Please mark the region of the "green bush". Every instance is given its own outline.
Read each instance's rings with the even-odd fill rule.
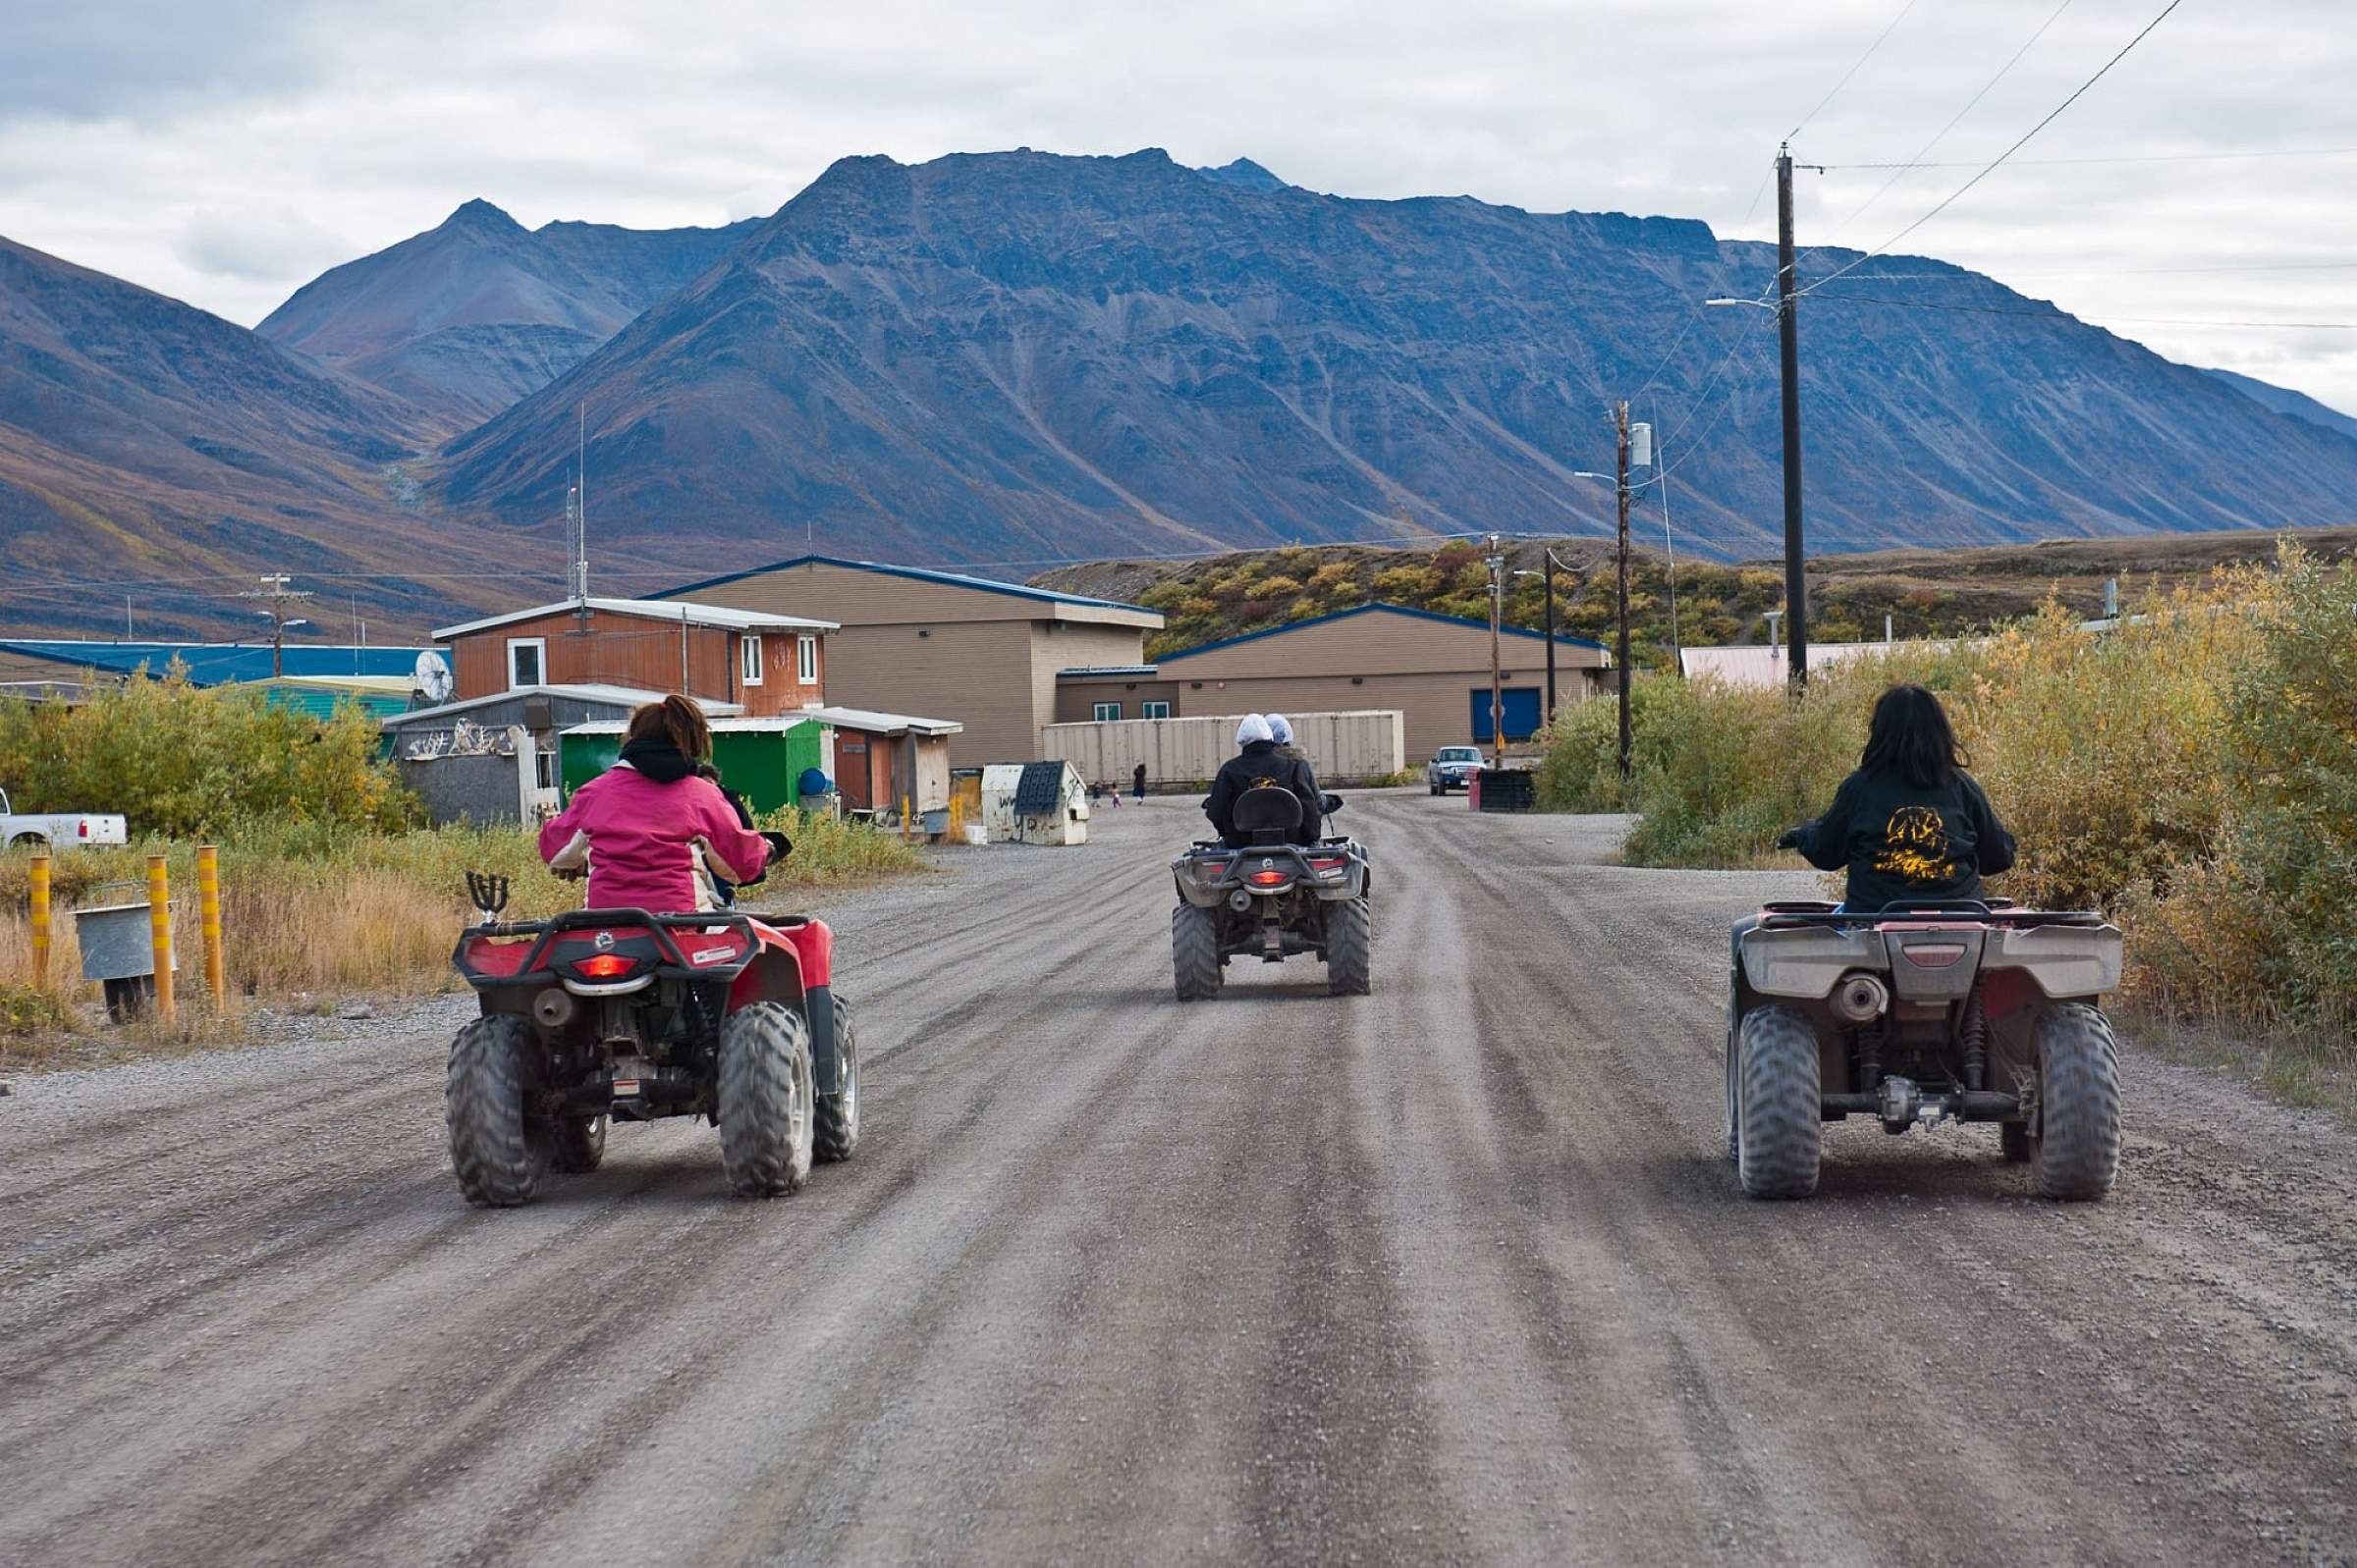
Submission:
[[[181,836],[223,833],[244,822],[287,822],[392,830],[415,825],[422,813],[382,756],[378,725],[354,706],[324,722],[267,704],[258,693],[196,687],[177,666],[158,679],[142,673],[76,704],[0,699],[0,782],[19,810],[121,813],[135,834]]]

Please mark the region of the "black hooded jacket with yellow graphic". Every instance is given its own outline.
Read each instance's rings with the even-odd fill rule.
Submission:
[[[1856,772],[1842,783],[1825,816],[1797,831],[1797,849],[1819,869],[1847,871],[1846,908],[1871,912],[1910,897],[1936,899],[1981,897],[1981,877],[2001,872],[2013,865],[2016,842],[1996,816],[1982,787],[1960,769],[1946,785],[1924,789],[1888,775]]]
[[[1290,789],[1302,804],[1301,822],[1288,837],[1295,844],[1308,845],[1317,843],[1322,824],[1320,793],[1311,765],[1298,755],[1287,756],[1272,741],[1262,740],[1245,744],[1238,756],[1229,759],[1215,779],[1203,809],[1228,847],[1242,847],[1248,840],[1234,829],[1233,814],[1235,799],[1247,789],[1258,786],[1273,786]]]

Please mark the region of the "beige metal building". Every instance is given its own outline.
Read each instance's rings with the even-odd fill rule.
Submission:
[[[892,712],[938,714],[964,726],[950,738],[951,760],[958,768],[1039,758],[1042,730],[1055,721],[1059,672],[1075,666],[1138,664],[1146,634],[1164,625],[1160,613],[1138,607],[954,573],[819,556],[807,556],[681,587],[665,598],[774,614],[819,618],[840,625],[825,637],[827,699],[838,704]]]
[[[1251,713],[1398,709],[1403,715],[1407,765],[1418,766],[1443,745],[1489,743],[1491,646],[1489,623],[1379,602],[1165,656],[1156,666],[1071,668],[1058,681],[1057,720],[1068,723]],[[1501,633],[1506,739],[1511,744],[1537,733],[1543,719],[1547,639],[1542,634],[1508,627]],[[1558,705],[1568,707],[1601,689],[1609,658],[1601,642],[1558,634]]]

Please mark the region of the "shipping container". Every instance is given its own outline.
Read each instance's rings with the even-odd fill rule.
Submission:
[[[1234,733],[1240,714],[1227,716],[1072,723],[1046,727],[1042,736],[1047,757],[1070,762],[1084,781],[1128,788],[1137,765],[1144,762],[1150,786],[1203,788],[1234,750]],[[1405,766],[1403,714],[1398,710],[1364,710],[1287,715],[1294,730],[1294,744],[1310,761],[1323,784],[1363,784],[1402,772]]]
[[[805,768],[829,769],[824,726],[805,717],[711,719],[714,763],[728,787],[740,793],[754,812],[765,812],[797,803],[796,783]],[[561,784],[564,797],[616,763],[627,724],[615,721],[581,724],[566,730],[560,737]]]

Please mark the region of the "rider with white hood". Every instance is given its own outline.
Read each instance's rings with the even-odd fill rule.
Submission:
[[[1256,787],[1280,787],[1291,790],[1301,803],[1302,819],[1290,837],[1298,844],[1316,843],[1322,822],[1322,801],[1311,767],[1303,758],[1282,754],[1268,720],[1259,714],[1248,714],[1239,721],[1235,737],[1239,754],[1223,764],[1203,808],[1224,842],[1231,847],[1244,847],[1245,838],[1236,832],[1233,818],[1233,803],[1245,790]]]

